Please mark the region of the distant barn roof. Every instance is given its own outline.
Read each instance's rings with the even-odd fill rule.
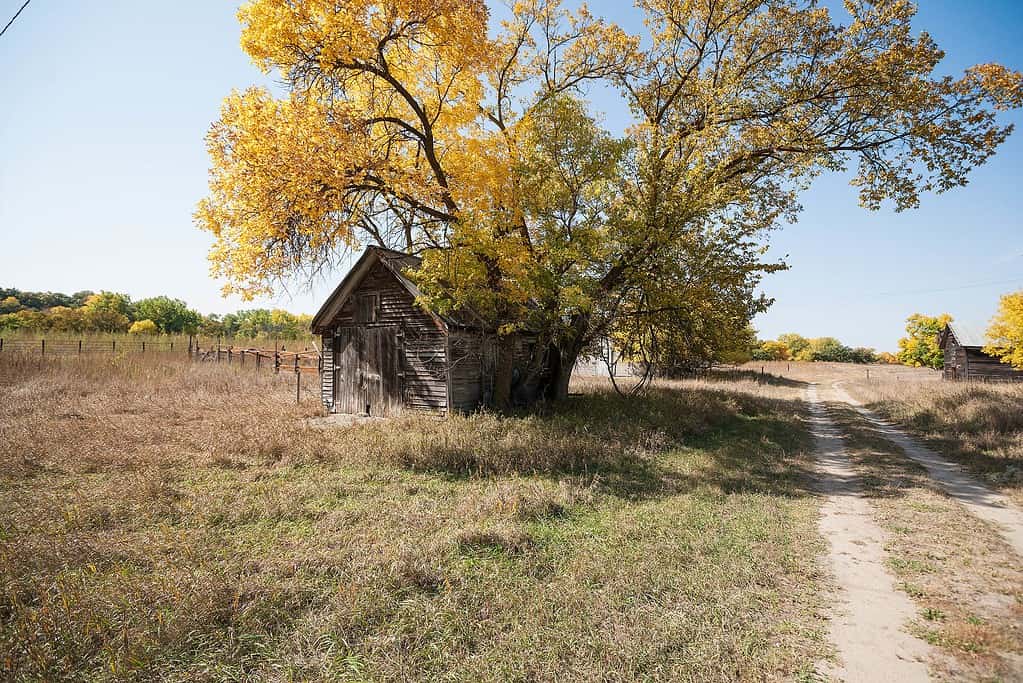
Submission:
[[[958,343],[962,346],[979,348],[985,346],[986,343],[984,331],[978,326],[957,321],[949,323],[949,327]]]

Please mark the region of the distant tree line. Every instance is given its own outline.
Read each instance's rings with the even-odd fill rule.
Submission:
[[[172,334],[199,334],[211,336],[299,338],[308,334],[311,315],[295,315],[280,309],[250,309],[224,315],[203,315],[187,306],[184,301],[166,296],[151,297],[134,301],[126,294],[104,291],[99,292],[81,291],[70,295],[50,292],[29,292],[11,288],[0,288],[0,330],[27,330],[39,333],[51,332],[70,333],[98,332],[103,333],[129,333],[141,335]]]
[[[210,336],[223,336],[253,338],[260,337],[298,338],[308,335],[312,316],[307,314],[296,315],[280,309],[247,309],[222,316],[210,315],[204,318],[201,327],[201,333]]]
[[[953,319],[948,313],[932,316],[915,312],[906,319],[905,336],[899,339],[897,353],[876,353],[873,349],[848,347],[831,337],[807,339],[795,334],[780,335],[777,340],[761,341],[753,350],[753,360],[766,360],[831,361],[861,363],[896,363],[908,366],[941,369],[944,363],[944,353],[939,344],[939,335]],[[984,352],[1023,370],[1023,290],[1001,296],[998,310],[987,330]]]
[[[834,337],[806,338],[797,334],[792,333],[780,335],[776,340],[761,341],[752,351],[753,360],[789,360],[811,362],[841,362],[865,364],[890,361],[891,354],[879,354],[872,348],[847,346]]]
[[[88,290],[81,291],[70,295],[52,292],[31,292],[10,288],[0,288],[0,313],[9,313],[19,310],[28,310],[41,311],[52,308],[59,307],[78,308],[84,305],[86,299],[95,293]]]

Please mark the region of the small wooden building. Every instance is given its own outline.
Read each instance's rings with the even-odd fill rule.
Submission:
[[[442,414],[473,411],[491,402],[497,363],[497,335],[483,327],[472,314],[440,315],[421,304],[421,293],[405,273],[419,266],[419,257],[372,246],[366,250],[312,320],[312,331],[322,337],[323,367],[320,390],[323,404],[329,413],[392,415],[405,409]],[[536,341],[525,335],[516,338],[513,377],[519,378],[512,395],[523,403],[536,398],[540,390],[537,374],[526,372]]]
[[[977,330],[961,323],[955,322],[948,324],[939,334],[939,345],[944,353],[944,366],[943,379],[948,380],[998,381],[1023,381],[1023,371],[1016,370],[1010,365],[983,352],[985,341],[983,334]]]

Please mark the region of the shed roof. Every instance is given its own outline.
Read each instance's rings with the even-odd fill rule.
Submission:
[[[985,335],[980,327],[967,323],[956,321],[947,324],[947,328],[954,337],[958,344],[964,347],[975,348],[980,348],[986,345]]]
[[[328,297],[312,320],[311,327],[314,333],[322,331],[328,322],[334,318],[371,270],[378,263],[384,266],[411,295],[419,301],[422,297],[422,291],[404,274],[409,270],[418,268],[421,262],[421,257],[377,246],[369,246],[337,287]],[[461,327],[474,327],[475,317],[468,311],[461,314],[441,315],[424,307],[426,311],[440,323],[450,326]]]

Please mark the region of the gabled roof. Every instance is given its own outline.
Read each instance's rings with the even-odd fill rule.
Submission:
[[[370,246],[363,253],[332,293],[327,298],[311,322],[311,328],[314,333],[319,333],[329,321],[335,318],[338,313],[375,265],[380,264],[387,268],[410,293],[414,297],[418,297],[421,293],[416,286],[399,272],[403,269],[418,267],[420,259],[414,256],[376,246]]]
[[[314,333],[318,333],[334,318],[357,289],[363,280],[377,264],[384,266],[406,290],[417,300],[421,300],[423,292],[404,274],[409,270],[418,268],[421,262],[420,257],[376,246],[369,246],[337,287],[326,300],[312,320],[311,328]],[[460,327],[474,327],[473,323],[468,316],[442,316],[424,307],[425,311],[441,325]]]
[[[986,345],[985,335],[979,328],[965,323],[957,322],[949,322],[939,336],[939,345],[942,349],[946,348],[950,334],[960,346],[979,349]]]

